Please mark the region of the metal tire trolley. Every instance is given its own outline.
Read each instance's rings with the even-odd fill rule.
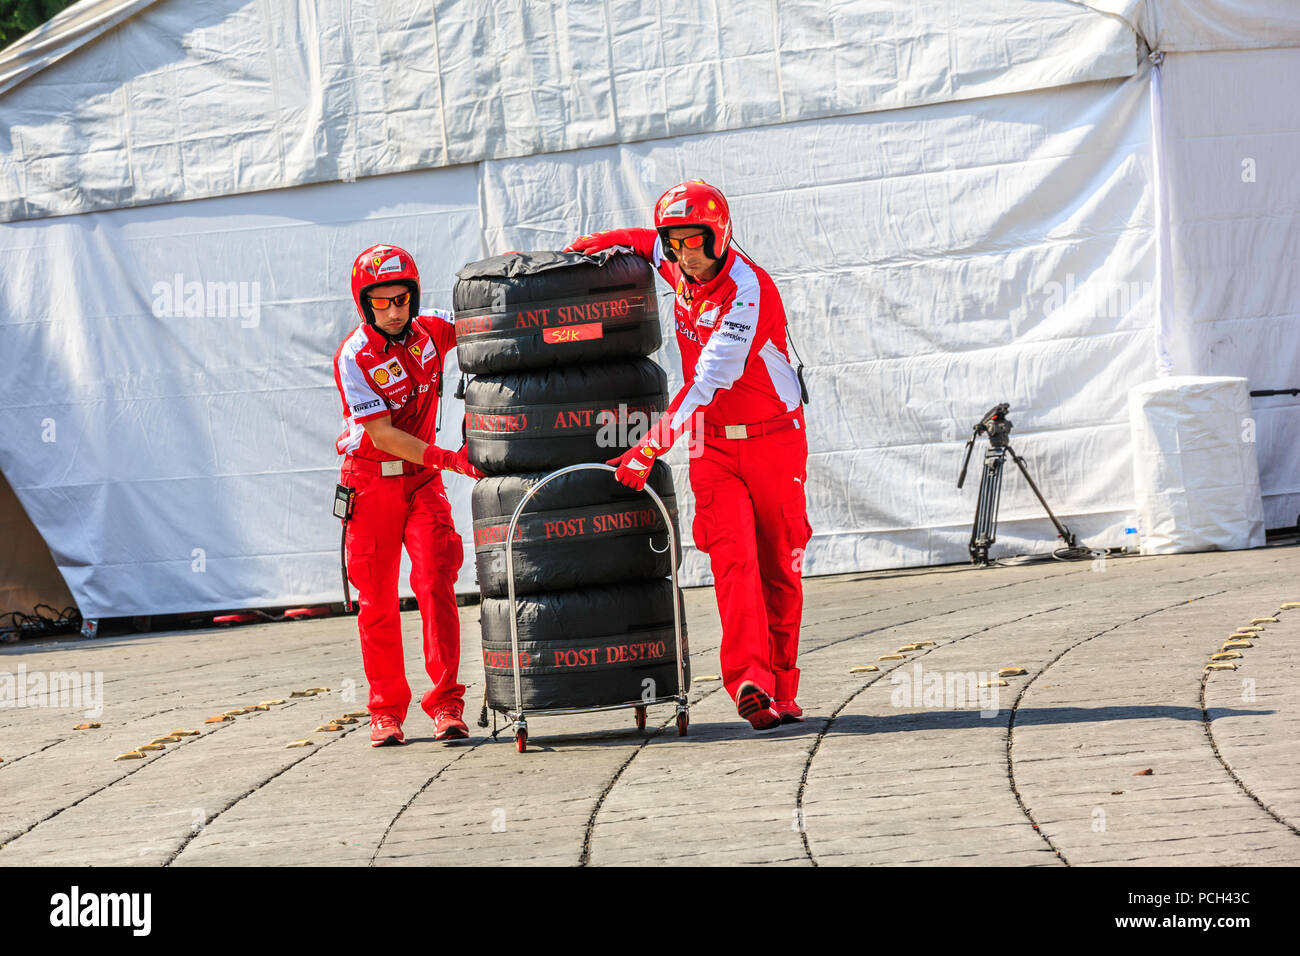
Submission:
[[[678,584],[678,560],[675,535],[669,513],[658,494],[647,484],[643,490],[651,496],[663,517],[667,531],[670,556],[678,687],[676,694],[653,699],[590,707],[536,709],[530,712],[532,716],[553,716],[590,713],[635,707],[635,721],[638,730],[644,730],[646,723],[646,708],[651,705],[675,702],[678,736],[687,736],[689,721],[689,705],[684,670],[680,599]],[[528,734],[527,716],[522,704],[522,683],[520,671],[517,610],[513,562],[513,539],[518,520],[529,500],[548,482],[562,475],[581,470],[601,470],[614,473],[616,468],[606,464],[589,463],[569,466],[550,473],[526,492],[512,514],[506,537],[506,563],[511,632],[512,664],[516,702],[515,710],[506,712],[507,719],[512,721],[518,753],[526,753]]]

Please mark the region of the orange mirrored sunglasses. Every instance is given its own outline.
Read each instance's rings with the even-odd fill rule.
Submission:
[[[380,297],[368,296],[368,301],[373,310],[385,310],[392,306],[402,307],[407,305],[411,297],[411,292],[407,291],[396,296],[388,297]]]
[[[706,235],[705,233],[699,233],[681,238],[665,237],[666,241],[674,251],[679,251],[684,248],[689,249],[698,249],[703,246]]]

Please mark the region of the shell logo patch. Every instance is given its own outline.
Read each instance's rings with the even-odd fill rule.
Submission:
[[[405,371],[401,363],[396,358],[387,363],[381,368],[377,368],[374,372],[374,376],[377,383],[382,386],[391,383],[395,383],[401,380],[405,377]]]
[[[375,383],[382,388],[392,383],[396,383],[405,377],[405,370],[399,361],[395,359],[382,366],[375,368],[372,373]]]

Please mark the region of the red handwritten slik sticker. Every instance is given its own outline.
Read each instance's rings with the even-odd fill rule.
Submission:
[[[545,343],[554,344],[599,339],[603,337],[603,325],[599,323],[589,323],[574,326],[543,329],[543,338]]]

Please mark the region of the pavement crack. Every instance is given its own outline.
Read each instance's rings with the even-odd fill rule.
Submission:
[[[879,672],[851,694],[831,713],[817,734],[809,750],[804,766],[796,796],[796,812],[801,823],[800,834],[806,857],[812,866],[820,866],[810,847],[803,803],[811,767],[823,741],[833,724],[848,705],[866,690],[903,665],[926,656],[942,647],[948,647],[968,638],[998,628],[1018,623],[1029,618],[1058,611],[1071,605],[1062,606],[1036,611],[1011,620],[986,626],[924,651],[895,666]]]
[[[156,757],[147,761],[83,795],[76,800],[62,806],[20,831],[0,838],[0,851],[13,842],[31,832],[38,827],[74,807],[120,783],[135,774],[155,765],[166,757],[215,734],[236,724],[233,720],[216,726],[210,731],[192,739],[177,747],[158,753]],[[147,720],[180,709],[179,707],[171,707],[134,719],[138,721]],[[168,865],[184,847],[197,834],[192,832],[164,865]],[[228,806],[218,813],[230,807]]]
[[[177,752],[180,748],[161,752],[155,757],[109,781],[103,785],[85,794],[76,800],[59,808],[20,831],[0,838],[0,851],[13,842],[31,832],[37,827],[133,775],[152,766],[172,753]],[[136,719],[147,720],[180,708],[172,707]],[[214,733],[227,725],[223,724],[209,733],[196,738],[194,742]]]
[[[1191,599],[1183,599],[1169,605],[1148,611],[1097,632],[1066,647],[1039,669],[1024,683],[1011,706],[1006,737],[1006,767],[1009,785],[1019,807],[1034,830],[1064,865],[1071,866],[1061,849],[1043,832],[1024,800],[1016,783],[1014,764],[1014,730],[1016,716],[1022,700],[1032,685],[1054,665],[1070,652],[1102,635],[1109,633],[1148,617],[1182,606],[1195,600],[1200,600],[1224,593],[1227,589],[1203,594]],[[1190,579],[1172,582],[1168,586],[1176,586],[1224,572],[1220,571]]]
[[[1214,755],[1225,771],[1241,790],[1275,821],[1286,827],[1295,835],[1300,836],[1300,828],[1270,808],[1245,782],[1234,770],[1222,754],[1213,733],[1213,723],[1208,710],[1206,695],[1209,672],[1203,671],[1200,680],[1199,698],[1205,735]]]
[[[453,766],[462,759],[486,744],[496,742],[496,738],[491,735],[485,735],[481,740],[471,746],[466,748],[453,759],[442,766],[438,771],[428,778],[425,782],[393,816],[379,839],[367,865],[372,867],[376,865],[376,860],[392,829],[398,820],[431,785]]]
[[[56,817],[65,810],[69,810],[80,804],[85,803],[98,793],[102,793],[110,787],[116,786],[128,777],[133,777],[134,774],[140,773],[140,771],[145,770],[174,753],[178,753],[183,748],[199,743],[199,741],[225,730],[226,727],[235,727],[235,721],[218,724],[205,734],[200,734],[179,747],[164,751],[151,760],[144,761],[139,766],[127,771],[119,777],[115,777],[102,787],[97,787],[93,790],[80,796],[69,804],[67,804],[41,818],[30,826],[25,829],[1,838],[0,839],[0,852],[11,843],[34,830],[43,823],[47,822]],[[170,714],[174,710],[182,710],[176,706],[173,708],[165,708],[161,710],[156,710],[149,714],[143,715],[143,717],[133,718],[133,723],[138,723],[144,721],[152,721],[153,718],[159,717],[163,714]],[[191,832],[172,856],[168,857],[168,861],[165,862],[164,866],[169,866],[175,858],[197,834],[195,832]],[[234,801],[217,812],[218,814],[223,813],[232,806],[244,797],[238,797]],[[312,700],[304,696],[303,700],[298,701],[299,704],[306,700]],[[211,817],[208,822],[212,822],[217,817]],[[288,706],[296,706],[293,701]],[[346,736],[348,731],[338,736]],[[55,743],[62,743],[62,741],[55,741]],[[65,737],[66,741],[71,737]],[[290,769],[286,765],[285,770]],[[243,796],[248,796],[245,792]],[[53,747],[52,743],[49,747]],[[305,760],[304,756],[301,760]],[[291,762],[289,766],[293,766]],[[311,757],[311,754],[306,755]],[[300,761],[293,761],[295,763]]]
[[[53,747],[66,742],[74,738],[64,737],[58,739],[35,750],[28,753],[23,754],[0,763],[0,772],[8,767],[11,767],[25,758],[39,754]]]
[[[321,752],[327,747],[344,738],[365,724],[356,727],[348,728],[302,756],[286,764],[222,807],[215,813],[205,819],[202,827],[192,829],[163,863],[163,867],[169,867],[195,838],[201,833],[205,833],[214,821],[241,801],[256,792],[287,771],[300,763]]]
[[[934,618],[969,610],[969,605],[960,605],[949,610],[932,613],[913,619],[896,622],[828,641],[804,651],[801,648],[801,655],[811,654],[848,641],[858,639],[877,633],[904,627]],[[954,595],[954,599],[965,598],[972,594],[978,594],[996,590],[1041,582],[1050,578],[1061,577],[1081,573],[1084,569],[1056,575],[1044,575],[968,592],[964,592]],[[933,600],[919,600],[838,618],[828,622],[816,622],[819,625],[874,615],[901,608],[909,607],[915,604],[934,604]]]
[[[155,764],[180,748],[160,753],[153,759],[147,761],[83,795],[72,802],[58,808],[20,831],[0,839],[0,851],[18,839],[28,834],[38,827],[54,818],[128,778],[136,773],[140,772]]]
[[[621,765],[616,770],[597,798],[590,815],[585,829],[583,843],[578,863],[579,867],[589,866],[596,821],[606,799],[625,771],[648,744],[652,740],[657,737],[670,725],[675,725],[675,710],[674,717],[661,723],[654,733],[645,737]],[[723,688],[719,685],[701,693],[690,705],[694,706]]]

